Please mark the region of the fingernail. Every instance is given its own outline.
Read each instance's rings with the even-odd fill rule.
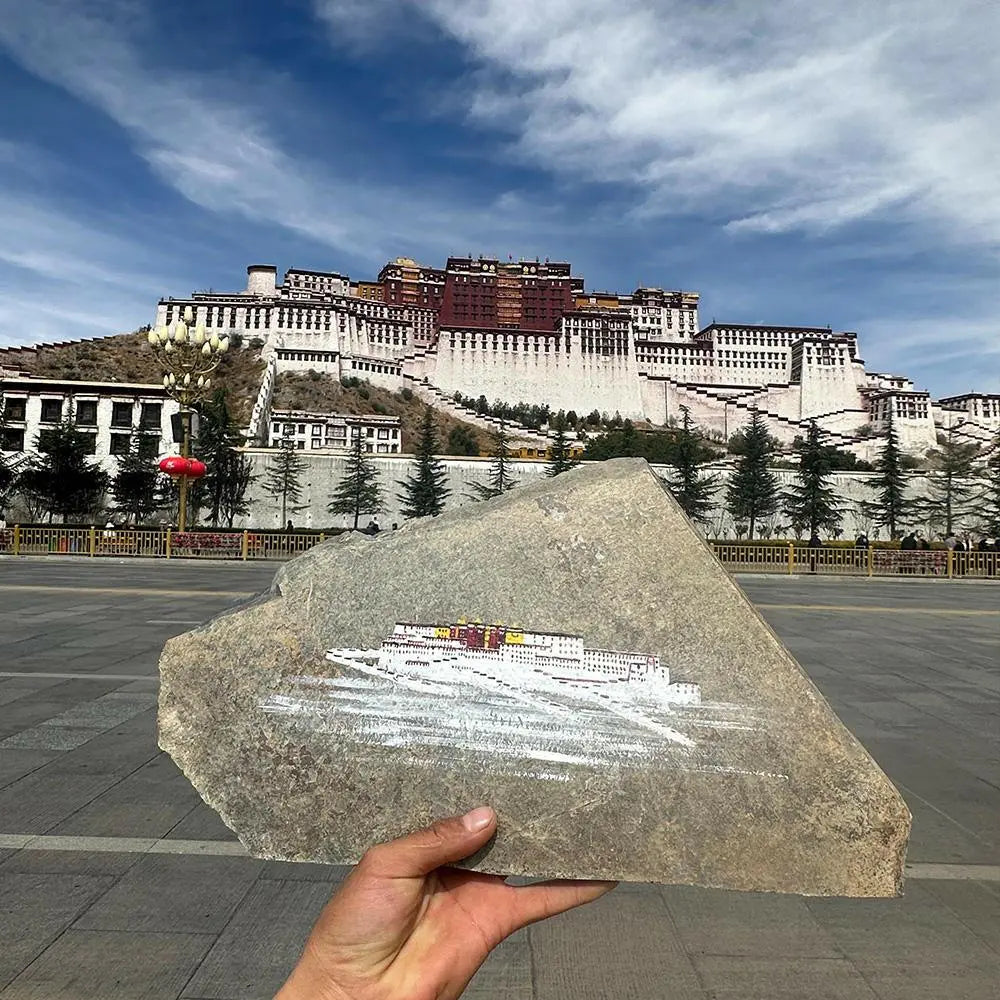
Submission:
[[[490,824],[493,820],[495,816],[494,810],[490,807],[486,806],[481,806],[469,812],[462,817],[462,822],[465,829],[471,833],[480,831]]]

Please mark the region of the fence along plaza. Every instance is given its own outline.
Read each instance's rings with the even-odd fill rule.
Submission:
[[[257,531],[179,532],[166,529],[107,529],[96,527],[27,527],[15,525],[0,530],[0,555],[26,556],[55,555],[92,557],[201,558],[239,560],[284,560],[302,553],[339,533],[261,532]],[[1000,578],[1000,551],[956,551],[945,549],[909,551],[882,545],[862,549],[842,544],[813,548],[797,543],[746,544],[712,541],[708,543],[721,563],[731,572],[868,576],[915,575],[931,580],[966,578]]]

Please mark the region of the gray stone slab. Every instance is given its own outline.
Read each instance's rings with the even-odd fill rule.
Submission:
[[[161,753],[117,783],[48,832],[54,834],[92,836],[139,837],[161,837],[177,825],[199,802],[197,794],[166,754]]]
[[[351,869],[346,866],[327,865],[303,862],[292,862],[266,861],[260,876],[263,879],[324,882],[331,888],[344,880]]]
[[[56,875],[22,874],[0,871],[0,990],[12,980],[73,922],[91,903],[102,895],[114,882],[113,878],[88,877],[80,875]]]
[[[190,810],[185,817],[167,832],[166,839],[236,841],[236,836],[225,824],[215,811],[203,803],[199,803]]]
[[[709,996],[714,1000],[840,1000],[877,1000],[878,996],[851,963],[842,958],[819,958],[701,955],[694,957],[694,963]]]
[[[99,930],[164,931],[194,933],[219,933],[260,873],[260,862],[247,858],[199,857],[151,854],[143,856],[99,902],[90,908],[76,925],[82,929]]]
[[[59,756],[58,752],[53,752],[29,749],[5,749],[0,754],[0,789],[39,769]]]
[[[704,1000],[705,996],[691,962],[682,947],[663,900],[655,892],[618,894],[613,892],[597,902],[530,927],[536,1000],[598,1000],[604,998],[623,1000]]]
[[[779,959],[785,957],[830,959],[842,957],[830,936],[817,922],[803,899],[798,897],[761,894],[749,894],[671,886],[661,890],[669,908],[679,937],[689,955],[744,956]]]
[[[927,880],[920,883],[921,887],[949,910],[985,944],[1000,956],[1000,882],[989,884],[966,880]]]
[[[46,724],[23,730],[0,741],[0,753],[9,749],[29,749],[59,751],[68,751],[81,746],[100,734],[101,729],[50,725]]]
[[[988,996],[1000,980],[1000,956],[948,908],[940,903],[922,882],[908,882],[905,897],[895,900],[809,900],[807,904],[821,926],[828,931],[843,955],[855,966],[880,997],[960,997],[977,1000]]]
[[[0,789],[0,816],[7,832],[23,834],[39,834],[44,833],[105,791],[120,779],[112,773],[91,773],[74,766],[61,766],[61,762],[54,762],[46,767],[28,775]]]
[[[93,851],[42,850],[30,848],[10,852],[0,865],[0,873],[96,875],[120,876],[139,861],[143,854],[136,853]]]
[[[462,995],[463,1000],[534,1000],[532,958],[528,930],[523,930],[505,940],[490,955],[476,974]]]
[[[322,884],[298,882],[261,881],[252,887],[198,970],[186,987],[183,996],[221,1000],[270,1000],[281,986],[301,954],[308,933],[329,898],[329,888]]]
[[[315,548],[279,571],[274,596],[167,643],[161,662],[160,742],[253,854],[279,860],[354,862],[370,844],[488,801],[500,816],[497,837],[469,863],[477,869],[509,874],[649,880],[812,894],[884,895],[898,892],[910,817],[904,802],[741,594],[644,461],[599,463],[373,539],[358,535]],[[410,650],[390,670],[378,649],[398,621],[448,625],[465,617],[518,624],[502,647],[471,646]],[[703,704],[681,706],[676,682],[701,685]],[[654,656],[672,671],[670,688]],[[324,655],[331,646],[343,651],[334,663]]]
[[[212,936],[180,933],[143,933],[87,931],[73,928],[67,931],[13,982],[0,996],[4,1000],[175,1000],[211,944]]]

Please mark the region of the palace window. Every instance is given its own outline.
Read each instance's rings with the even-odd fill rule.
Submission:
[[[24,444],[25,430],[7,427],[0,429],[0,451],[15,452],[20,452],[24,451]]]
[[[75,421],[78,426],[97,426],[97,402],[92,400],[77,401],[75,413]]]
[[[26,400],[22,399],[8,399],[5,404],[4,410],[5,418],[8,422],[24,422],[26,418]]]
[[[127,434],[112,434],[110,440],[110,454],[118,456],[129,454],[130,447],[131,435]]]
[[[112,413],[111,426],[117,428],[131,428],[133,416],[133,407],[131,403],[123,402],[113,402],[112,407]]]
[[[141,408],[140,425],[143,429],[150,430],[159,430],[161,425],[162,413],[162,404],[158,403],[142,403]]]
[[[61,399],[43,399],[41,402],[41,421],[45,423],[58,423],[62,418],[63,403]]]

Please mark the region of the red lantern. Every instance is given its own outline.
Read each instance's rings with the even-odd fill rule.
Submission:
[[[196,479],[202,478],[207,473],[206,465],[201,461],[195,458],[188,459],[188,466],[186,474],[189,478]]]
[[[181,456],[172,455],[166,457],[159,462],[159,467],[162,472],[175,478],[185,475],[188,462],[189,461]]]

